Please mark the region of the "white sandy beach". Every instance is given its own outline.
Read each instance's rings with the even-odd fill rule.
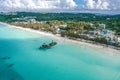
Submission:
[[[81,45],[85,47],[90,47],[97,50],[98,51],[106,53],[108,55],[109,54],[111,56],[116,55],[120,55],[120,50],[112,49],[114,48],[107,47],[100,45],[89,43],[82,41],[73,40],[66,38],[56,35],[55,35],[51,33],[41,31],[35,30],[28,28],[24,28],[19,26],[15,26],[0,22],[0,24],[3,24],[8,26],[14,28],[26,31],[38,34],[50,37],[57,39],[63,42],[68,42],[72,43],[70,42]]]

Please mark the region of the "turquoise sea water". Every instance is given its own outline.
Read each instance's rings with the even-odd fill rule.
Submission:
[[[0,27],[0,80],[120,80],[120,56],[110,56],[104,55],[104,53],[99,52],[89,47],[86,47],[82,45],[75,44],[68,42],[61,41],[48,37],[45,36],[32,33],[23,31],[18,29],[11,28],[1,24]],[[55,46],[50,49],[46,50],[40,50],[38,49],[41,44],[42,46],[42,43],[48,43],[52,41],[50,40],[56,40],[58,43],[59,44]],[[2,59],[5,57],[10,57],[10,59]],[[11,67],[7,67],[11,64],[15,64]]]

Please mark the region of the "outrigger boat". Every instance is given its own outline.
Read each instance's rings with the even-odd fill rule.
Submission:
[[[49,46],[53,46],[57,45],[57,42],[52,41],[49,45]]]
[[[57,42],[52,41],[51,43],[47,44],[43,43],[42,47],[41,45],[40,48],[41,49],[49,49],[54,46],[57,45]]]
[[[50,46],[44,43],[41,47],[40,45],[40,49],[47,49],[52,48]]]

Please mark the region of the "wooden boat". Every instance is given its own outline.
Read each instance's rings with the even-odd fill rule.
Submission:
[[[57,45],[57,42],[52,41],[52,42],[48,45],[53,46]]]
[[[40,49],[50,49],[52,47],[44,43],[41,47],[40,45]]]
[[[51,43],[47,44],[43,43],[42,47],[41,45],[40,48],[41,49],[49,49],[54,46],[57,45],[57,42],[52,41]]]

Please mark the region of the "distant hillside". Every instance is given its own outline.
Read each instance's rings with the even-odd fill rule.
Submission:
[[[0,14],[0,21],[6,21],[10,22],[12,18],[18,18],[30,16],[35,16],[36,18],[36,20],[41,21],[57,20],[68,21],[84,21],[88,22],[95,21],[104,21],[110,19],[120,19],[120,15],[99,15],[87,13],[39,13],[25,12],[19,12],[14,15],[12,14],[5,15],[7,14]]]

